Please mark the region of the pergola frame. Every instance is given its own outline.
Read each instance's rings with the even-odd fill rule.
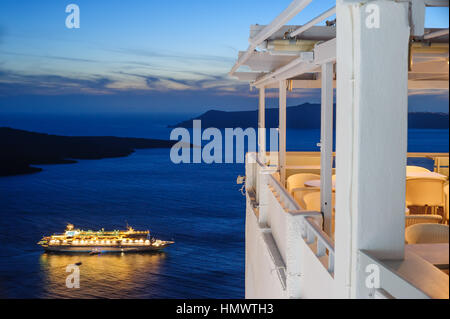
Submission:
[[[409,39],[417,39],[431,43],[448,43],[448,33],[448,29],[424,29],[425,6],[448,6],[448,1],[432,0],[368,1],[364,4],[376,4],[383,15],[383,22],[390,27],[382,26],[375,30],[368,30],[364,17],[365,12],[359,1],[349,0],[337,0],[336,7],[326,11],[303,26],[282,26],[300,12],[312,0],[296,0],[268,26],[257,26],[261,30],[255,35],[251,36],[249,49],[241,55],[229,74],[247,81],[259,90],[259,154],[265,156],[265,89],[279,87],[279,168],[281,185],[286,185],[286,100],[287,80],[292,88],[321,88],[321,208],[324,218],[324,231],[331,235],[332,203],[333,118],[333,89],[337,86],[337,160],[336,164],[337,186],[340,190],[336,197],[336,278],[346,288],[339,292],[343,296],[357,296],[359,290],[365,287],[357,287],[351,271],[357,264],[356,258],[359,251],[369,250],[382,259],[402,259],[404,252],[404,204],[407,133],[407,89],[448,89],[448,44],[446,56],[439,53],[422,53],[414,55]],[[322,40],[315,45],[313,50],[293,55],[288,62],[269,71],[255,68],[256,60],[252,62],[252,56],[271,61],[273,66],[286,57],[276,52],[255,51],[265,40],[277,38],[287,33],[291,36],[317,37]],[[337,12],[337,31],[335,37],[330,38],[330,27],[313,26]],[[236,72],[241,65],[248,65],[257,72]],[[421,60],[423,54],[436,63],[434,68]],[[374,64],[375,62],[389,66],[392,71]],[[380,94],[378,101],[371,90]],[[381,81],[384,75],[388,75],[386,81]],[[408,71],[408,60],[412,68]],[[397,29],[389,29],[394,24]],[[395,167],[393,171],[386,167]],[[367,193],[368,188],[374,192]]]

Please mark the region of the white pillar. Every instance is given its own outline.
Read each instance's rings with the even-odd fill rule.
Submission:
[[[337,83],[337,100],[336,183],[335,278],[337,297],[356,297],[365,280],[361,280],[361,275],[366,276],[365,269],[360,269],[358,262],[358,251],[366,250],[382,259],[402,259],[404,255],[405,196],[406,154],[407,148],[408,44],[410,32],[408,17],[408,3],[382,0],[383,1],[355,2],[351,0],[337,0]]]
[[[321,80],[322,78],[321,99],[321,172],[321,211],[324,215],[324,231],[331,236],[332,230],[331,224],[332,216],[332,173],[333,151],[333,63],[326,63],[322,65]]]
[[[280,181],[283,186],[285,186],[286,178],[286,92],[287,88],[285,79],[279,82],[279,159],[280,177]]]
[[[260,160],[264,163],[266,162],[266,140],[265,117],[265,88],[263,87],[259,89],[259,100],[258,123],[258,142],[259,156]]]

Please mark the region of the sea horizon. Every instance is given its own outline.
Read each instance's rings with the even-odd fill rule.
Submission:
[[[244,164],[173,164],[170,160],[169,149],[144,149],[122,158],[108,158],[97,160],[78,160],[76,164],[58,165],[35,165],[44,169],[36,174],[0,177],[1,232],[0,237],[3,247],[0,257],[0,278],[5,283],[0,290],[0,297],[9,298],[244,298],[244,246],[245,200],[236,184],[236,176],[245,174]],[[45,253],[36,243],[43,235],[61,232],[67,223],[73,223],[77,227],[95,230],[125,228],[126,222],[137,229],[148,229],[162,239],[175,241],[174,245],[162,253],[148,255],[136,254],[118,256],[108,255],[101,256],[59,255]],[[80,125],[76,117],[68,116],[65,123],[61,117],[49,118],[44,123],[39,117],[16,119],[10,122],[0,121],[0,126],[8,124],[17,128],[63,135],[110,135],[168,139],[171,131],[165,124],[173,119],[159,117],[151,121],[138,116],[125,118],[106,117],[104,122],[98,114],[88,122],[86,117],[79,117],[85,125]],[[448,147],[448,130],[409,130],[409,149],[415,152],[444,152]],[[320,138],[320,130],[287,129],[287,150],[318,151],[317,143]],[[81,288],[74,292],[58,285],[66,275],[63,264],[81,262],[86,271]],[[431,166],[431,161],[417,158],[413,165]],[[7,240],[15,234],[22,234],[13,241]],[[129,281],[124,284],[121,276]]]

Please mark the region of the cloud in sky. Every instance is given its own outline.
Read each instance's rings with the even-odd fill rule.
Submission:
[[[49,74],[25,74],[4,70],[0,70],[0,74],[1,78],[0,83],[0,96],[11,96],[28,94],[43,95],[56,95],[80,93],[91,94],[100,94],[107,93],[107,86],[113,82],[111,79],[98,75],[92,75],[86,78],[71,77]]]
[[[106,5],[98,1],[78,0],[81,11],[81,29],[69,31],[64,25],[66,14],[64,10],[65,5],[53,0],[29,1],[20,3],[14,1],[3,3],[0,17],[0,108],[24,105],[40,100],[43,104],[60,103],[66,96],[77,97],[76,102],[89,104],[89,96],[99,107],[123,102],[126,110],[132,100],[141,110],[146,107],[153,110],[178,110],[189,106],[194,111],[214,107],[255,109],[257,101],[257,91],[249,91],[249,85],[230,78],[226,75],[237,57],[237,48],[245,49],[247,45],[248,26],[252,23],[268,23],[289,4],[290,0],[271,1],[265,0],[210,2],[195,0],[175,4],[145,0],[111,1]],[[411,98],[416,100],[416,107],[425,102],[424,95],[442,108],[448,102],[447,91],[410,91]],[[334,0],[315,1],[294,23],[304,23],[332,5]],[[292,103],[320,101],[320,90],[302,90],[290,94]],[[448,25],[448,12],[433,15],[431,19]],[[268,91],[268,105],[277,105],[277,91]]]

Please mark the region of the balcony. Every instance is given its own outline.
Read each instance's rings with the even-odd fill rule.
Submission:
[[[334,231],[328,235],[323,229],[323,214],[318,211],[308,210],[299,204],[280,181],[277,163],[278,154],[267,154],[266,160],[267,164],[262,163],[257,153],[248,153],[246,157],[246,198],[247,202],[246,217],[246,298],[339,298],[338,288],[343,284],[339,278],[335,278],[335,262],[339,255],[335,250]],[[386,260],[369,251],[361,250],[357,252],[358,264],[356,279],[359,286],[357,298],[449,298],[448,275],[448,261],[442,270],[405,248],[405,257],[400,260]],[[320,174],[320,152],[286,152],[286,177],[299,173],[313,173]],[[426,161],[437,172],[448,175],[448,154],[424,153],[408,153],[408,160],[414,162]],[[366,282],[368,266],[376,266],[380,276],[380,283],[373,288],[367,288]],[[334,214],[332,224],[335,225]]]

